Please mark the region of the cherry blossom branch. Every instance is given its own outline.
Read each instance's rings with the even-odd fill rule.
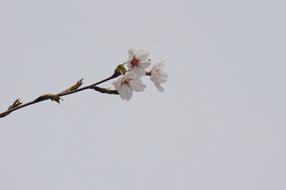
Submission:
[[[48,100],[51,100],[60,103],[61,97],[72,94],[80,92],[85,90],[92,89],[96,91],[101,93],[112,94],[118,95],[118,92],[115,90],[111,90],[103,88],[97,87],[97,85],[98,85],[113,79],[121,75],[124,71],[122,67],[122,65],[119,65],[111,76],[107,78],[92,84],[79,88],[81,87],[83,83],[83,79],[80,80],[75,84],[63,91],[59,93],[55,94],[50,94],[52,93],[42,95],[35,99],[29,102],[23,104],[20,100],[21,99],[17,99],[12,103],[14,104],[10,105],[8,109],[0,114],[0,118],[2,118],[17,110],[21,109],[28,106]]]
[[[80,92],[85,90],[92,89],[96,91],[101,93],[119,95],[122,100],[128,101],[132,98],[133,92],[142,92],[147,86],[142,82],[141,77],[144,76],[150,76],[150,80],[154,83],[155,87],[162,93],[165,89],[160,85],[167,81],[168,75],[163,71],[164,62],[160,62],[156,64],[149,71],[145,70],[151,65],[151,61],[152,60],[148,59],[149,53],[147,50],[141,49],[137,50],[133,49],[128,50],[129,55],[128,61],[121,64],[117,66],[114,72],[110,77],[89,85],[81,87],[83,83],[83,79],[79,80],[75,84],[61,92],[56,94],[51,93],[42,95],[31,101],[23,104],[20,99],[16,99],[13,104],[9,106],[7,110],[1,113],[0,114],[0,118],[4,117],[15,111],[34,104],[44,101],[49,100],[54,101],[58,103],[63,99],[61,97],[72,94]],[[98,87],[98,85],[116,78],[121,75],[123,76],[112,82],[115,89],[116,90],[112,90]],[[123,65],[127,64],[127,68]]]

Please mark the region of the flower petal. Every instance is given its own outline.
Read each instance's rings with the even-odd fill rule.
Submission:
[[[120,91],[119,90],[119,94],[122,100],[123,98],[123,100],[127,99],[128,92],[127,91],[127,85],[122,85],[122,87]]]
[[[141,77],[144,75],[145,75],[145,69],[137,66],[138,67],[133,67],[132,71],[136,74],[136,76],[140,78]]]
[[[134,58],[134,57],[136,53],[136,50],[133,48],[129,49],[128,51],[129,57],[128,55],[130,61],[131,60]]]
[[[128,102],[131,98],[133,93],[131,88],[128,86],[127,86],[126,90],[127,94],[126,99]]]
[[[122,87],[121,83],[121,79],[119,79],[113,82],[112,83],[117,91],[120,91]]]
[[[159,84],[161,83],[154,83],[154,84],[156,87],[160,92],[164,92],[164,88]]]
[[[138,49],[140,50],[136,51],[136,58],[139,60],[146,60],[148,58],[149,54],[149,52],[147,50],[143,49]]]
[[[143,83],[140,79],[136,79],[134,80],[130,80],[130,83],[129,81],[130,87],[133,89],[131,90],[138,91],[144,91],[144,90],[146,87],[145,83],[144,85]]]
[[[144,69],[150,66],[151,62],[149,61],[141,61],[139,65],[139,66],[144,68]]]

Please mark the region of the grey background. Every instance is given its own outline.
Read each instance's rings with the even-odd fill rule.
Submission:
[[[5,118],[0,120],[0,190],[31,190],[94,189],[109,190],[113,189],[132,190],[158,189],[171,190],[205,190],[212,189],[221,190],[286,189],[285,179],[286,173],[285,134],[286,130],[285,111],[286,104],[285,77],[286,24],[285,1],[249,0],[232,1],[222,0],[133,1],[129,0],[115,1],[91,1],[51,0],[47,1],[25,0],[6,1],[0,0],[0,79],[1,83],[0,98],[0,109],[4,110],[15,99],[19,97],[24,101],[31,100],[41,94],[60,91],[83,77],[87,85],[110,75],[117,64],[126,61],[128,48],[147,48],[153,61],[165,60],[169,78],[164,93],[159,93],[146,77],[147,90],[143,93],[135,93],[130,102],[123,101],[117,96],[105,95],[89,91],[66,97],[60,106],[49,101],[16,112]],[[102,86],[109,87],[110,82]]]

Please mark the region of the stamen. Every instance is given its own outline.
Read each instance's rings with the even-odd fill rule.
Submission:
[[[131,67],[133,67],[137,65],[138,65],[139,61],[139,60],[135,58],[135,55],[134,57],[131,61]]]

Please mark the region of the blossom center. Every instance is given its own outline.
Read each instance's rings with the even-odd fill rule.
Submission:
[[[131,67],[137,66],[139,64],[139,60],[134,57],[136,56],[134,56],[130,63],[131,63]]]
[[[129,79],[126,79],[122,81],[122,84],[124,84],[128,85],[129,83]]]

